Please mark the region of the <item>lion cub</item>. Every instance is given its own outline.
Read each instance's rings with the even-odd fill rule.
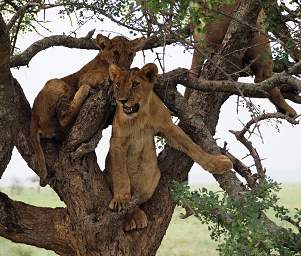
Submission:
[[[112,126],[112,136],[110,142],[110,148],[106,165],[106,169],[109,170],[109,177],[113,192],[113,198],[110,203],[109,208],[115,210],[119,210],[133,197],[138,198],[138,203],[141,204],[151,198],[158,184],[160,177],[160,171],[157,165],[157,158],[155,149],[154,136],[159,133],[163,135],[170,146],[187,154],[205,169],[216,174],[221,174],[232,168],[232,163],[225,155],[213,155],[206,152],[199,146],[192,141],[189,136],[184,133],[182,129],[177,126],[173,123],[169,112],[157,95],[153,92],[153,87],[158,75],[158,70],[156,64],[147,64],[141,69],[135,68],[125,72],[115,65],[110,65],[109,73],[113,84],[114,96],[117,103],[117,107]],[[143,228],[147,226],[148,220],[143,210],[138,208],[126,217],[124,228],[127,231],[138,228]]]
[[[210,22],[205,25],[205,33],[198,33],[195,31],[193,35],[195,42],[202,42],[196,44],[193,56],[191,68],[191,73],[198,77],[202,68],[205,58],[204,54],[210,56],[210,53],[217,52],[222,43],[230,23],[231,19],[225,16],[221,15],[218,18]],[[257,32],[250,43],[249,47],[246,51],[242,61],[241,66],[251,64],[251,68],[255,76],[255,83],[258,83],[272,76],[273,70],[273,64],[271,50],[268,38],[263,34]],[[275,87],[269,91],[269,98],[279,112],[289,115],[291,117],[296,117],[297,115],[296,111],[291,107],[288,104],[284,99],[278,87]],[[233,16],[241,1],[237,0],[232,4],[221,4],[215,7],[217,10],[229,16]],[[265,15],[262,9],[258,16],[256,25],[259,30],[264,30],[264,19]]]
[[[41,179],[41,186],[46,185],[47,171],[44,154],[40,142],[40,138],[46,138],[50,139],[56,137],[61,133],[66,132],[76,117],[84,101],[88,95],[91,87],[95,88],[102,85],[109,77],[109,65],[113,63],[123,68],[129,68],[137,51],[139,51],[144,45],[144,38],[139,38],[131,41],[122,36],[118,36],[111,39],[100,34],[96,38],[96,42],[101,50],[95,58],[78,71],[60,79],[52,79],[47,82],[36,98],[33,105],[31,123],[31,138],[34,151],[36,155],[36,160],[38,164],[38,169]]]

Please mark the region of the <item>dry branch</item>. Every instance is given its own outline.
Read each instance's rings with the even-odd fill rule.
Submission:
[[[298,121],[283,114],[279,113],[267,113],[255,117],[250,120],[244,127],[241,131],[236,131],[230,130],[231,133],[235,135],[236,139],[242,143],[247,149],[252,157],[254,161],[258,175],[259,180],[261,180],[265,178],[265,170],[262,165],[260,156],[259,155],[257,151],[253,146],[251,141],[247,140],[244,136],[246,132],[250,132],[250,130],[251,126],[255,124],[257,126],[260,121],[273,118],[282,119],[286,120],[290,123],[294,125],[299,124],[299,121]]]
[[[259,155],[257,151],[253,146],[251,141],[247,140],[240,132],[233,131],[231,129],[230,132],[234,134],[238,141],[239,141],[246,147],[253,159],[255,164],[258,175],[259,181],[265,179],[265,170],[262,165],[260,156]]]
[[[239,132],[238,131],[238,136],[244,136],[245,133],[250,130],[250,127],[254,124],[258,124],[260,121],[273,118],[285,120],[293,125],[295,125],[299,124],[299,121],[295,119],[281,113],[264,113],[266,114],[262,114],[253,118],[249,121],[247,123],[243,129]]]

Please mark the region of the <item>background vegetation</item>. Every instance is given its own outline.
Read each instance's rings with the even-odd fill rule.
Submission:
[[[175,211],[170,225],[156,256],[193,256],[198,255],[217,256],[218,252],[216,250],[217,244],[210,239],[209,231],[207,229],[207,225],[201,223],[197,218],[193,217],[183,220],[179,217],[185,212],[181,207],[177,207]],[[40,190],[37,188],[24,188],[16,186],[6,188],[1,188],[1,191],[7,193],[11,198],[38,206],[59,207],[64,206],[55,193],[55,192],[48,187]],[[21,244],[16,244],[0,237],[0,256],[52,256],[57,255],[50,251]],[[295,183],[281,185],[283,189],[279,193],[280,203],[285,205],[293,213],[295,208],[301,208],[301,184]],[[200,185],[198,186],[193,186],[194,189],[203,187],[203,186],[213,191],[219,191],[218,187],[211,185]],[[278,222],[277,223],[288,227],[287,222]]]

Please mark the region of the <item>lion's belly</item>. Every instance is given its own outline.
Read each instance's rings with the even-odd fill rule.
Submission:
[[[143,133],[131,138],[132,143],[130,143],[129,148],[127,160],[127,168],[131,183],[131,187],[132,195],[137,197],[144,201],[148,200],[152,195],[159,181],[160,177],[160,172],[157,165],[157,158],[155,150],[154,136],[151,131],[145,130]]]

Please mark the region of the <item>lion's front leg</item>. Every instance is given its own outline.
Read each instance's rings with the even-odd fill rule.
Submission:
[[[109,205],[109,209],[120,211],[124,208],[125,204],[128,203],[131,197],[130,185],[130,181],[129,176],[127,170],[127,163],[126,159],[127,151],[127,138],[114,138],[112,137],[110,141],[110,151],[111,171],[112,177],[113,193],[113,197]]]
[[[80,87],[74,96],[73,100],[70,103],[67,109],[63,110],[61,110],[59,116],[59,120],[61,127],[68,127],[74,120],[79,112],[81,107],[88,96],[91,88],[90,87],[90,86],[85,84],[85,85],[80,86]]]
[[[217,155],[210,154],[205,151],[199,146],[193,142],[190,138],[182,129],[175,125],[171,122],[170,122],[161,127],[160,131],[166,139],[168,144],[178,150],[183,152],[189,156],[206,170],[212,173],[217,174],[221,174],[229,170],[233,167],[231,160],[227,157],[221,154]]]

